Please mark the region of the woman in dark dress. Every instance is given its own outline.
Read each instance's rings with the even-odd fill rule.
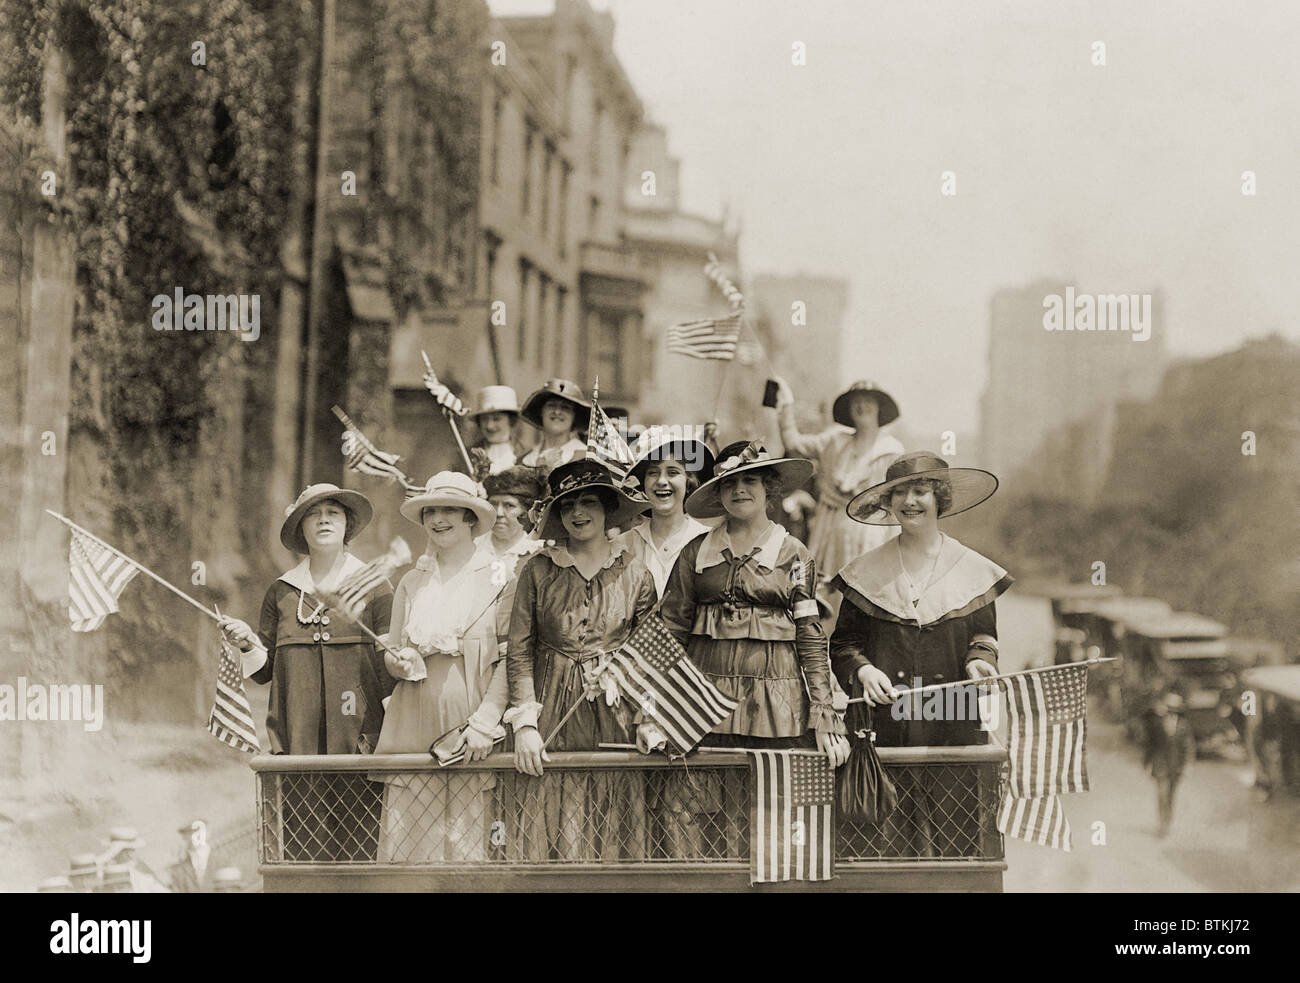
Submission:
[[[962,698],[944,701],[947,719],[929,719],[918,697],[898,702],[898,690],[996,675],[998,648],[994,599],[1008,589],[1014,581],[1001,567],[938,530],[938,520],[978,505],[996,491],[997,479],[987,471],[952,467],[929,451],[903,454],[888,469],[886,480],[857,495],[848,505],[849,516],[861,522],[898,525],[901,535],[849,562],[833,582],[845,599],[830,645],[832,665],[842,686],[854,697],[865,696],[877,709],[872,718],[878,747],[986,744],[989,736],[982,727],[973,690],[959,689]],[[971,826],[979,805],[973,781],[957,789],[933,786],[923,768],[898,772],[899,807],[882,828],[886,840],[917,856],[962,855],[973,849],[979,831]]]
[[[665,625],[686,649],[693,664],[739,707],[702,740],[702,747],[815,748],[827,754],[836,768],[848,758],[844,724],[833,708],[826,642],[815,597],[816,569],[810,551],[770,517],[780,505],[783,487],[805,482],[814,469],[809,461],[772,457],[759,442],[738,441],[720,450],[713,477],[688,497],[686,511],[695,518],[726,517],[717,527],[696,537],[683,548],[670,575],[660,609]],[[726,856],[743,855],[742,831],[748,806],[741,789],[728,785],[734,776],[711,775],[694,783],[695,798],[678,811],[694,814],[701,828],[723,828]],[[664,797],[682,803],[681,786],[669,789]]]
[[[282,545],[305,558],[275,581],[265,593],[258,633],[237,618],[222,621],[226,636],[244,651],[244,673],[255,682],[271,684],[267,723],[271,753],[301,755],[370,752],[375,747],[383,720],[383,699],[392,693],[393,683],[372,640],[351,620],[327,607],[317,594],[332,590],[365,565],[345,547],[372,518],[371,502],[360,493],[325,483],[309,486],[287,510],[280,534]],[[359,774],[354,782],[334,775],[328,788],[342,796],[338,804],[305,805],[299,818],[325,817],[322,830],[302,830],[299,845],[313,857],[355,859],[373,855],[377,847],[378,803],[374,788]],[[378,637],[388,633],[393,590],[386,584],[370,596],[359,620]],[[366,816],[364,822],[338,819],[345,816]]]

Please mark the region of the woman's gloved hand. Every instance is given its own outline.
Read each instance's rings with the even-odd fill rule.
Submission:
[[[228,641],[235,645],[242,650],[252,648],[260,644],[256,635],[248,624],[242,620],[223,616],[219,622],[221,630]]]
[[[465,728],[464,734],[465,742],[465,758],[467,762],[484,759],[493,751],[494,743],[490,735],[484,734],[475,729],[471,724]]]
[[[850,746],[845,736],[817,730],[816,735],[819,751],[829,756],[832,768],[838,768],[848,760]]]

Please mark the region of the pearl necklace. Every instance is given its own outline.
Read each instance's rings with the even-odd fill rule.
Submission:
[[[918,591],[915,583],[909,574],[905,565],[899,544],[900,536],[894,538],[900,569],[910,589],[910,594],[914,608],[918,606],[921,597],[931,584],[936,566],[943,547],[944,534],[940,533],[940,547],[936,552],[923,588]]]
[[[297,606],[296,617],[300,624],[306,625],[318,622],[320,614],[324,610],[325,606],[324,602],[319,602],[313,612],[309,615],[304,615],[303,610],[303,603],[305,599],[305,593],[300,587],[300,594]]]

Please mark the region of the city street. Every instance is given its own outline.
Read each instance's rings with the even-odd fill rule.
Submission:
[[[1173,828],[1165,840],[1156,836],[1156,795],[1154,782],[1142,767],[1140,749],[1124,740],[1122,727],[1109,721],[1096,709],[1090,709],[1087,764],[1092,792],[1061,797],[1073,834],[1073,852],[1065,853],[1007,838],[1004,889],[1009,892],[1058,891],[1081,892],[1136,891],[1177,892],[1300,891],[1300,801],[1260,802],[1251,786],[1252,772],[1244,760],[1205,758],[1196,760],[1185,774],[1176,798]],[[1049,661],[1052,619],[1043,599],[1017,595],[1014,590],[998,602],[1003,668],[1010,670]]]

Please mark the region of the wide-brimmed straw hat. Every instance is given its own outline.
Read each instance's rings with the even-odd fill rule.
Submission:
[[[701,484],[712,477],[715,460],[713,452],[702,439],[682,436],[676,427],[651,426],[642,433],[630,449],[634,462],[628,474],[644,487],[644,475],[651,462],[671,457],[686,465],[690,461],[699,461],[700,465],[694,472]]]
[[[991,473],[982,469],[949,467],[946,461],[931,452],[920,451],[902,454],[888,468],[885,481],[870,487],[852,498],[846,508],[848,515],[857,521],[874,525],[898,525],[897,520],[882,507],[895,487],[915,480],[929,478],[945,481],[951,488],[952,500],[950,508],[940,514],[938,518],[945,518],[973,508],[991,496],[998,488],[998,479]]]
[[[776,471],[787,491],[803,484],[815,471],[813,463],[803,458],[773,458],[760,440],[742,441],[732,443],[720,450],[710,479],[702,483],[688,498],[685,504],[686,513],[697,519],[720,516],[725,513],[719,494],[722,480],[744,472],[765,468]]]
[[[572,430],[579,431],[587,429],[590,420],[591,408],[580,387],[572,381],[561,379],[550,379],[545,382],[544,386],[529,396],[520,412],[521,416],[538,429],[542,428],[541,411],[549,399],[560,399],[573,405],[575,414]]]
[[[832,416],[835,422],[850,428],[855,427],[850,412],[850,405],[853,395],[860,393],[870,396],[878,403],[878,422],[881,427],[897,419],[900,414],[896,401],[886,392],[880,389],[872,382],[861,380],[852,384],[849,389],[839,395],[833,403]]]
[[[517,395],[514,389],[508,386],[494,385],[481,388],[476,394],[475,405],[468,415],[472,418],[489,413],[503,412],[518,415],[520,411]]]
[[[482,487],[472,478],[460,472],[442,471],[429,478],[422,492],[409,498],[399,507],[401,514],[409,520],[423,527],[422,513],[425,508],[436,507],[464,508],[471,511],[478,517],[480,525],[491,524],[495,517],[495,510],[487,498]]]
[[[280,540],[287,550],[300,554],[309,554],[309,549],[300,527],[307,512],[312,506],[327,499],[335,501],[352,516],[351,528],[345,535],[345,543],[349,542],[372,520],[373,508],[368,498],[359,492],[341,488],[331,483],[317,483],[306,488],[286,511],[286,516],[280,532]]]
[[[606,515],[606,529],[625,525],[633,518],[649,507],[649,501],[638,493],[632,492],[616,481],[613,473],[594,459],[585,458],[572,461],[554,468],[547,477],[549,496],[542,504],[538,521],[538,538],[556,540],[567,539],[568,535],[560,519],[558,505],[562,500],[584,491],[605,488],[614,493],[619,507]]]

